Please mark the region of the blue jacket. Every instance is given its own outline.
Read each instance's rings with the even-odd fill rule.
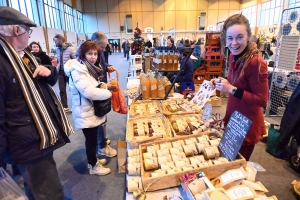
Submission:
[[[179,75],[178,74],[177,82],[182,82],[193,81],[193,62],[190,58],[187,62],[184,68],[182,68],[185,61],[187,57],[184,57],[181,62],[180,65],[180,71],[181,71]]]

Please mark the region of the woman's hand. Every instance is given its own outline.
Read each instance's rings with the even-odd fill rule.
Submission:
[[[109,81],[109,83],[107,83],[107,89],[110,90],[114,91],[118,88],[117,87],[116,85],[112,85]]]
[[[231,92],[235,87],[228,82],[227,79],[222,78],[224,77],[220,77],[218,78],[212,79],[211,81],[212,83],[218,91],[224,92],[231,93]]]
[[[107,84],[102,82],[100,86],[100,89],[107,89]]]

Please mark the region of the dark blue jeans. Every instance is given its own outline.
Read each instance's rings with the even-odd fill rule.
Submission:
[[[104,149],[102,148],[106,147],[107,143],[106,145],[107,140],[106,131],[106,124],[107,118],[106,116],[105,122],[99,126],[98,130],[97,143],[97,153],[100,149]]]

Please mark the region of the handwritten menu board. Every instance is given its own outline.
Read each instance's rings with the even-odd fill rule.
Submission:
[[[239,112],[238,111],[234,111],[231,116],[224,133],[219,145],[219,147],[222,153],[222,156],[225,157],[231,161],[235,160],[239,150],[249,129],[252,122],[251,120],[250,120]]]

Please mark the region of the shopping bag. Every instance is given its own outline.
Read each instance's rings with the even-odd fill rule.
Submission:
[[[21,189],[14,181],[6,172],[3,168],[0,168],[0,199],[3,200],[29,200]]]
[[[269,126],[267,142],[267,146],[266,151],[272,155],[275,156],[279,149],[279,136],[280,138],[279,126],[277,125],[272,124]]]
[[[127,104],[124,97],[122,93],[122,91],[119,86],[119,84],[118,83],[117,88],[115,91],[112,91],[112,107],[115,112],[122,114],[126,114],[128,113],[128,109]],[[116,71],[117,81],[119,76],[118,71]]]

